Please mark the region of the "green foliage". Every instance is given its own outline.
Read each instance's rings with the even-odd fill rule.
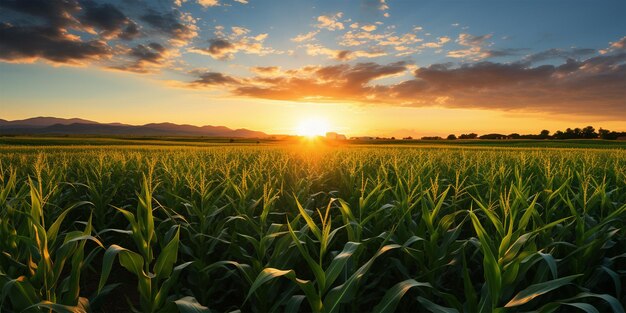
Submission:
[[[448,146],[372,146],[354,147],[292,146],[248,146],[170,147],[166,146],[38,147],[0,147],[0,308],[2,312],[83,312],[107,310],[102,303],[122,302],[123,311],[160,312],[447,312],[560,312],[564,311],[623,312],[626,266],[626,149],[553,149],[497,148],[498,144],[475,146],[467,142]]]

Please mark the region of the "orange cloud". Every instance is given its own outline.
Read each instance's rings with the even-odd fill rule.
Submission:
[[[314,66],[286,72],[270,77],[259,76],[250,78],[228,80],[231,84],[230,92],[235,95],[258,98],[295,101],[349,101],[357,103],[423,107],[438,106],[453,108],[472,108],[567,114],[583,114],[613,118],[626,116],[626,99],[623,94],[626,89],[626,53],[602,55],[582,61],[571,60],[559,66],[547,65],[532,67],[526,63],[513,63],[507,64],[484,62],[453,67],[449,65],[434,65],[414,70],[414,78],[391,84],[375,84],[380,78],[402,75],[412,68],[410,64],[400,62],[383,65],[372,63],[359,63],[354,65]],[[202,85],[201,79],[192,84]]]
[[[339,12],[332,15],[322,15],[317,17],[317,21],[319,22],[317,25],[318,28],[323,28],[332,31],[337,30],[341,30],[345,29],[343,23],[338,21],[343,15],[343,12]]]

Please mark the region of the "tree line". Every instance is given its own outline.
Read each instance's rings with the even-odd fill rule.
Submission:
[[[457,137],[454,133],[447,136],[446,140],[467,139],[531,139],[596,139],[615,140],[622,137],[626,137],[626,132],[616,132],[601,128],[597,130],[592,126],[588,126],[583,128],[568,128],[564,131],[558,130],[551,134],[550,130],[543,130],[538,134],[524,134],[522,135],[517,133],[507,134],[492,133],[479,136],[478,134],[474,133],[462,134]],[[443,140],[444,138],[437,136],[427,136],[420,139],[425,140]]]

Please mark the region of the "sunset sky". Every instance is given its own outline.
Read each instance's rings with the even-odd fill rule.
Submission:
[[[538,133],[542,129],[553,130],[590,125],[626,132],[626,1],[529,1],[414,1],[374,0],[356,1],[180,0],[86,0],[1,0],[0,5],[0,118],[11,120],[38,116],[77,117],[99,121],[135,124],[166,122],[246,128],[272,133],[294,133],[306,119],[326,120],[329,129],[351,135],[418,136],[468,132]]]

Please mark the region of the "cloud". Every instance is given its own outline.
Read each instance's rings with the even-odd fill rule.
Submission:
[[[371,32],[377,29],[377,26],[376,25],[368,24],[370,25],[365,25],[361,26],[361,29],[368,32]]]
[[[141,20],[142,20],[165,36],[169,37],[171,43],[177,46],[182,46],[187,44],[192,39],[197,36],[197,26],[195,25],[195,21],[190,15],[182,13],[176,9],[169,12],[158,12],[151,9],[148,14],[141,16]]]
[[[337,30],[341,30],[345,29],[343,23],[338,21],[343,15],[343,12],[339,12],[332,15],[322,15],[317,17],[317,21],[320,22],[316,25],[319,29],[320,28],[326,29],[332,31]]]
[[[304,34],[300,34],[293,38],[291,38],[291,41],[298,42],[302,42],[306,41],[313,40],[315,37],[319,32],[319,30],[315,30],[317,31],[312,31]]]
[[[220,5],[219,0],[197,0],[198,4],[206,8],[209,7],[219,6]]]
[[[7,8],[17,12],[44,19],[46,21],[50,28],[58,29],[78,24],[78,21],[72,16],[81,9],[77,0],[31,0],[27,1],[23,0],[4,0],[0,2],[0,7]]]
[[[352,30],[345,32],[341,39],[340,44],[344,46],[356,46],[368,44],[375,46],[409,46],[423,41],[423,39],[418,37],[416,34],[412,33],[397,34],[393,32],[378,33],[367,31],[357,31]]]
[[[306,47],[307,54],[312,56],[325,55],[332,59],[342,61],[346,61],[354,59],[363,57],[368,58],[378,57],[386,55],[386,52],[379,50],[354,50],[356,51],[348,50],[337,50],[328,48],[323,46],[319,44],[307,44]]]
[[[607,49],[613,51],[618,50],[622,50],[626,49],[626,36],[625,36],[620,39],[614,42],[611,42],[609,48]]]
[[[256,66],[258,67],[252,67],[251,66],[250,71],[259,75],[265,76],[269,76],[276,75],[281,73],[280,68],[281,67],[275,66],[262,67]]]
[[[92,1],[85,1],[83,9],[84,13],[80,19],[83,25],[100,30],[103,37],[109,38],[117,36],[122,39],[128,40],[132,40],[140,35],[138,25],[130,19],[116,7],[111,4],[98,4]]]
[[[574,59],[595,54],[597,51],[594,49],[574,48],[576,49],[565,50],[561,49],[551,49],[547,50],[537,53],[529,55],[524,58],[524,61],[532,63],[539,62],[547,60],[560,59]]]
[[[250,30],[246,28],[242,27],[233,26],[232,28],[231,26],[232,35],[235,37],[244,35],[250,32]]]
[[[200,73],[198,79],[192,82],[191,85],[196,87],[200,86],[205,87],[231,85],[235,85],[239,84],[239,81],[231,76],[216,72],[203,72],[205,73]]]
[[[610,42],[608,48],[599,50],[600,55],[601,54],[605,54],[613,52],[626,51],[626,36],[625,36],[614,42]]]
[[[388,3],[387,5],[386,0],[363,0],[363,5],[367,8],[371,8],[380,11],[384,12],[388,10],[389,8]]]
[[[233,58],[233,53],[237,52],[237,47],[232,43],[225,39],[209,39],[209,48],[199,49],[195,49],[191,51],[200,53],[207,54],[216,59],[225,60]]]
[[[116,4],[92,0],[39,0],[17,1],[8,0],[0,2],[1,9],[9,9],[8,22],[0,23],[0,60],[11,62],[35,62],[41,60],[58,64],[80,65],[93,64],[104,68],[147,73],[171,64],[170,58],[177,56],[179,51],[174,47],[184,45],[198,34],[195,20],[188,14],[174,10],[158,11],[148,9],[136,19],[127,16],[127,12],[134,12],[117,7],[127,3]],[[141,37],[144,41],[140,45],[133,41]]]
[[[503,49],[494,49],[486,51],[485,57],[488,58],[495,58],[500,57],[515,56],[519,55],[522,51],[526,51],[529,49],[523,48],[505,48]]]
[[[582,114],[612,118],[626,115],[626,99],[623,94],[626,89],[626,51],[592,57],[582,61],[569,60],[558,66],[550,65],[532,66],[527,62],[502,63],[486,62],[459,65],[447,64],[436,64],[414,70],[413,77],[396,83],[376,84],[383,77],[404,75],[411,69],[412,65],[402,62],[381,65],[376,63],[360,63],[353,65],[311,66],[283,72],[273,69],[271,77],[260,76],[243,79],[234,79],[238,85],[232,85],[230,92],[235,95],[267,99],[297,101],[349,101],[354,103],[420,107],[439,106],[451,108],[482,109],[560,114]]]
[[[229,60],[233,59],[236,53],[241,52],[248,54],[265,55],[272,53],[283,53],[268,47],[264,46],[263,42],[268,37],[268,33],[262,33],[255,36],[249,36],[250,30],[242,27],[235,27],[231,27],[231,34],[229,35],[224,34],[222,27],[217,27],[215,33],[224,37],[220,38],[209,39],[209,47],[195,47],[188,50],[191,52],[208,55],[215,59],[222,60]]]
[[[15,26],[5,23],[0,23],[0,59],[8,62],[29,63],[37,61],[39,59],[44,59],[54,63],[71,64],[83,64],[88,61],[101,60],[110,57],[112,52],[109,46],[105,42],[98,40],[82,41],[77,36],[69,34],[63,30],[49,27],[29,26]]]
[[[169,64],[171,57],[175,52],[156,42],[152,42],[147,44],[139,44],[133,48],[128,50],[126,54],[127,59],[122,64],[109,66],[112,69],[140,73],[150,73],[156,71],[164,66]]]
[[[450,38],[446,36],[441,36],[443,37],[438,37],[436,42],[431,42],[425,43],[421,45],[422,47],[431,48],[440,48],[445,44],[451,40]]]
[[[456,42],[460,45],[468,47],[469,48],[463,49],[448,51],[447,56],[453,58],[461,58],[476,61],[489,57],[491,55],[489,51],[485,48],[486,41],[492,37],[492,34],[487,34],[479,36],[475,36],[470,34],[465,33],[461,33],[457,39]]]
[[[104,59],[110,57],[113,52],[104,40],[96,39],[84,41],[77,35],[69,32],[69,29],[76,30],[81,30],[85,28],[73,15],[81,10],[78,1],[42,0],[21,1],[15,0],[0,1],[0,7],[16,13],[26,15],[26,18],[18,19],[19,23],[0,22],[0,60],[19,63],[32,62],[43,59],[53,63],[78,65],[91,61]]]
[[[370,89],[366,84],[377,79],[400,73],[406,70],[404,61],[385,65],[381,65],[373,63],[359,63],[351,66],[346,64],[322,67],[308,67],[292,73],[292,75],[269,79],[254,79],[247,81],[245,85],[235,87],[232,91],[236,95],[260,98],[286,100],[299,100],[303,101],[341,99],[345,101],[354,100],[355,95],[359,98]]]
[[[460,45],[469,46],[482,46],[485,42],[487,40],[491,38],[493,34],[487,34],[479,36],[475,36],[470,34],[465,33],[461,33],[458,38],[457,41]]]

